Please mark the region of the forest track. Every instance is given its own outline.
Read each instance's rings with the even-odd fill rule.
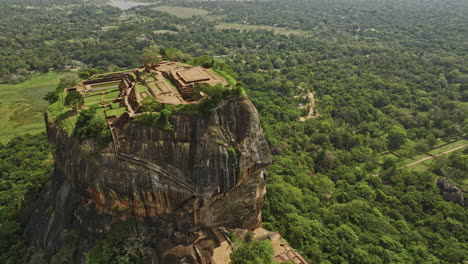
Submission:
[[[408,164],[407,164],[400,168],[413,166],[414,165],[423,162],[427,160],[433,159],[449,153],[456,151],[468,146],[468,144],[464,144],[464,145],[453,148],[446,151],[437,155],[429,155],[426,157]],[[383,172],[378,172],[380,173],[373,174],[374,177],[378,176]]]
[[[320,115],[317,113],[315,113],[315,102],[314,95],[312,92],[308,92],[306,96],[309,100],[309,101],[306,106],[309,110],[308,109],[308,113],[305,117],[301,117],[300,116],[299,121],[303,122],[310,119],[314,117],[318,117]]]
[[[432,155],[426,157],[419,160],[406,165],[404,166],[408,167],[430,159],[433,159],[438,157],[452,152],[463,148],[468,146],[468,144],[464,144],[464,145],[448,150],[440,154],[432,156]]]

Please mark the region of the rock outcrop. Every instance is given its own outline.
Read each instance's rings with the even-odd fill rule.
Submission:
[[[70,233],[79,233],[80,239],[77,259],[109,230],[112,223],[131,218],[142,225],[151,239],[148,246],[154,249],[150,256],[155,263],[161,263],[165,251],[182,243],[190,243],[194,234],[205,233],[219,227],[249,229],[257,227],[261,224],[261,211],[266,191],[264,168],[270,163],[270,153],[262,132],[257,112],[251,102],[245,98],[222,100],[211,115],[195,114],[173,114],[170,119],[174,131],[163,130],[131,121],[116,123],[112,130],[114,141],[104,148],[98,148],[93,141],[79,142],[46,119],[49,142],[55,147],[55,169],[50,180],[43,189],[25,234],[27,238],[33,245],[43,249],[46,255],[53,255],[66,244]]]
[[[463,206],[464,206],[464,199],[463,190],[459,187],[453,184],[449,181],[447,179],[441,178],[437,180],[437,184],[445,201],[451,201],[459,204]]]

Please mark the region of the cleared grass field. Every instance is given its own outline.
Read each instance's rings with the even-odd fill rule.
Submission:
[[[413,170],[424,171],[428,169],[428,166],[427,165],[433,160],[429,160],[427,161],[423,161],[425,162],[418,163],[407,168],[409,168]]]
[[[112,87],[111,88],[103,90],[102,89],[97,91],[90,92],[88,96],[101,95],[104,93],[108,93],[116,91],[119,91],[118,88]]]
[[[0,84],[0,110],[2,114],[0,116],[0,142],[5,143],[15,136],[27,133],[33,134],[45,131],[44,117],[43,114],[49,103],[42,99],[46,93],[54,89],[58,85],[60,78],[67,74],[61,73],[51,72],[46,74],[36,74],[32,76],[26,81],[20,84],[13,85],[11,84]]]
[[[141,84],[137,84],[135,87],[135,93],[138,94],[139,94],[143,92],[148,92],[148,87],[147,89],[146,85]]]
[[[447,142],[441,139],[437,139],[437,141],[435,145],[434,144],[433,148],[437,148],[442,145],[446,144]]]
[[[468,144],[468,140],[458,140],[458,141],[436,148],[428,152],[434,156],[439,155],[444,155],[443,153],[456,148]],[[428,169],[432,162],[435,160],[431,158],[407,167],[411,169],[416,170],[423,171]],[[419,154],[415,156],[405,159],[400,163],[405,164],[410,164],[414,162],[422,159],[426,157],[428,157],[428,155],[423,154]],[[466,147],[465,148],[461,148],[454,151],[463,151]]]
[[[119,87],[120,81],[116,81],[118,82],[112,82],[106,83],[95,85],[91,85],[93,91],[99,91],[113,89],[118,89]]]
[[[110,110],[107,110],[106,112],[106,116],[108,117],[112,116],[116,116],[117,118],[121,116],[122,114],[126,112],[126,107],[122,107],[114,109]]]
[[[102,28],[101,26],[101,31],[106,32],[111,30],[115,30],[119,28],[119,26],[103,26]]]
[[[183,7],[167,6],[158,6],[151,9],[155,10],[168,13],[177,17],[182,18],[189,18],[193,16],[204,16],[208,15],[209,12],[205,10],[192,8]]]
[[[105,99],[110,99],[114,100],[119,96],[120,92],[121,91],[114,91],[112,92],[106,93],[104,96]]]
[[[234,86],[238,83],[237,82],[235,79],[225,72],[221,70],[217,69],[209,69],[209,72],[215,76],[219,77],[217,78],[222,78],[227,79],[225,80],[229,82],[228,83]]]
[[[460,103],[460,104],[462,108],[463,109],[467,111],[468,111],[468,102],[462,102],[464,103]]]
[[[449,144],[429,151],[430,154],[434,155],[438,155],[443,153],[451,149],[456,148],[462,146],[466,144],[468,144],[468,140],[466,140],[462,139],[464,140],[459,140],[455,142]]]
[[[174,34],[178,34],[178,32],[177,31],[169,30],[154,30],[153,33],[156,34],[167,34],[165,33]]]
[[[232,29],[242,31],[255,31],[257,30],[272,31],[276,34],[285,35],[289,35],[293,34],[300,35],[307,35],[311,33],[307,31],[295,30],[284,28],[269,26],[255,25],[251,25],[232,23],[221,23],[217,25],[216,24],[215,28],[220,30],[227,29]]]

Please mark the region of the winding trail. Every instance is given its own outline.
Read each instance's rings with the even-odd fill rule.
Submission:
[[[314,117],[316,117],[320,114],[316,113],[315,112],[315,102],[314,95],[312,92],[308,92],[306,96],[309,100],[309,102],[304,106],[309,108],[307,116],[303,117],[300,117],[298,121],[303,122]]]

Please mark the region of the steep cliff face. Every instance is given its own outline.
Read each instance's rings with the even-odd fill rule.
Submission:
[[[212,115],[179,114],[170,116],[173,132],[132,122],[120,123],[112,128],[114,142],[105,148],[98,149],[91,141],[78,142],[47,121],[49,140],[55,148],[56,167],[51,179],[43,189],[25,234],[32,244],[44,249],[47,255],[53,254],[65,244],[70,232],[78,232],[83,241],[80,245],[82,252],[89,248],[95,240],[107,231],[112,223],[133,217],[139,223],[146,223],[157,230],[151,234],[155,241],[170,239],[177,233],[191,232],[196,229],[221,227],[232,228],[254,228],[261,223],[261,210],[266,192],[264,169],[270,162],[269,149],[263,137],[256,109],[247,98],[221,101]]]

